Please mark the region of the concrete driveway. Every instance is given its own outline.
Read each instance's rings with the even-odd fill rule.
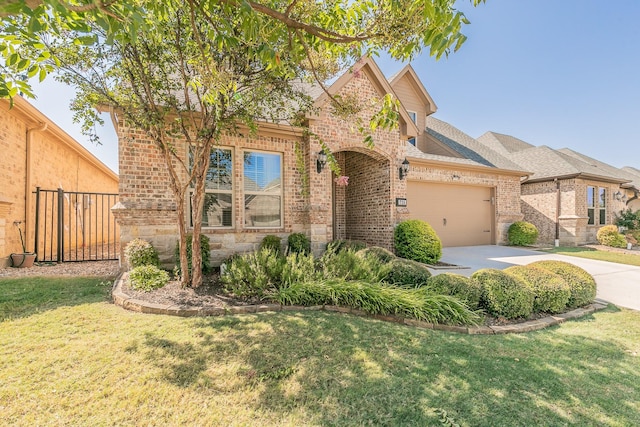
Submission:
[[[560,260],[574,264],[586,270],[595,278],[597,285],[597,297],[622,307],[640,310],[640,267],[554,254],[504,246],[471,246],[469,247],[452,247],[443,249],[442,262],[453,264],[468,268],[460,269],[446,269],[430,270],[435,274],[450,272],[469,276],[478,269],[487,268],[503,269],[513,265],[524,265],[540,260]]]

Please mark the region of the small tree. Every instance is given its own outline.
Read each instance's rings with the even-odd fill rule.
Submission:
[[[197,286],[202,282],[199,246],[206,174],[209,167],[211,148],[219,142],[222,135],[237,132],[239,123],[254,132],[259,121],[291,119],[309,106],[311,100],[298,90],[295,81],[314,80],[324,88],[323,82],[336,72],[364,55],[387,50],[393,58],[408,60],[427,47],[430,54],[439,57],[459,48],[466,38],[460,31],[468,21],[454,6],[455,0],[340,0],[328,2],[290,2],[238,0],[126,0],[78,2],[55,0],[8,0],[1,5],[0,55],[5,60],[0,72],[0,97],[14,97],[20,90],[30,95],[30,87],[22,76],[43,78],[56,69],[63,80],[79,89],[73,107],[86,132],[92,134],[95,123],[102,121],[93,109],[98,105],[115,113],[130,126],[144,130],[162,154],[176,206],[181,264],[186,265],[186,196],[192,187],[193,277],[183,268],[182,284]],[[359,128],[368,146],[373,143],[372,133],[378,128],[389,129],[397,125],[397,103],[388,94],[381,102],[380,113],[373,116],[368,126],[360,123]],[[178,155],[174,144],[178,136],[186,140],[191,150],[188,161]],[[358,110],[333,97],[333,108],[346,114]],[[337,173],[335,159],[329,154],[329,162]],[[471,0],[475,6],[484,0]]]

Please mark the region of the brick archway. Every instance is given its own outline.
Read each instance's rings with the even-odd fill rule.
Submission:
[[[371,150],[359,151],[342,151],[335,154],[343,175],[349,176],[349,185],[344,187],[333,184],[333,210],[334,238],[363,241],[368,244],[392,249],[393,222],[392,215],[392,210],[390,161],[382,155]]]

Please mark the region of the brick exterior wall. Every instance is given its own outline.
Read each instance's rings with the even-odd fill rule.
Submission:
[[[35,197],[32,193],[38,187],[45,189],[53,189],[62,188],[67,191],[118,193],[118,176],[100,163],[90,153],[23,99],[16,99],[14,108],[10,109],[6,100],[1,100],[0,129],[0,182],[4,183],[0,191],[0,267],[7,265],[7,258],[10,253],[22,251],[17,228],[13,225],[14,221],[23,221],[23,231],[29,232],[25,240],[28,250],[33,250],[35,211]],[[27,137],[31,142],[31,154],[29,167],[31,184],[27,195],[25,191],[27,179]],[[29,129],[40,128],[42,124],[47,124],[47,130],[31,130],[27,136]],[[27,198],[29,198],[29,212],[24,212],[27,208]]]
[[[615,214],[625,208],[625,202],[613,200],[613,194],[620,189],[618,184],[579,179],[566,179],[558,181],[560,185],[559,238],[561,246],[574,246],[596,242],[596,234],[601,225],[588,225],[587,202],[587,187],[592,186],[606,189],[606,224],[613,224],[615,220]],[[526,183],[522,185],[522,210],[525,220],[535,224],[540,233],[537,241],[541,243],[554,244],[556,233],[557,188],[555,181],[544,181],[546,182]]]

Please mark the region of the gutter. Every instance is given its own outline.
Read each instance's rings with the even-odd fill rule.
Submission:
[[[32,204],[30,194],[31,194],[32,172],[31,162],[32,142],[33,132],[45,132],[48,128],[48,123],[43,123],[41,122],[37,125],[27,129],[25,137],[26,138],[25,145],[25,187],[24,191],[25,197],[25,202],[24,217],[26,246],[28,251],[31,233],[31,222],[29,221]]]

